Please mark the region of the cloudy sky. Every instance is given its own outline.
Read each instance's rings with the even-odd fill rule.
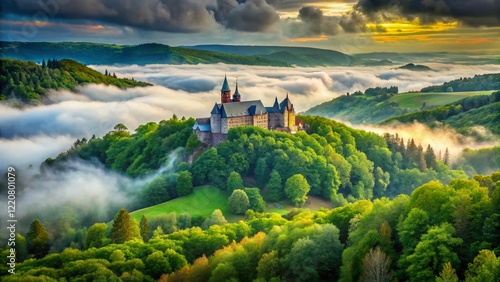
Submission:
[[[30,41],[83,41],[128,44],[155,42],[172,45],[221,44],[289,45],[318,47],[352,53],[379,51],[474,51],[498,53],[500,49],[500,0],[338,0],[328,1],[304,0],[100,0],[1,0],[0,36],[1,40]]]

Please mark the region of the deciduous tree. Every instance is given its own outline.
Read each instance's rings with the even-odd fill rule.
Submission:
[[[191,194],[193,190],[192,177],[190,172],[188,171],[182,171],[178,173],[176,180],[176,188],[178,196],[185,196]]]
[[[307,198],[307,194],[310,190],[310,186],[304,176],[300,174],[295,174],[288,179],[285,184],[285,192],[288,198],[293,202],[295,206],[300,207],[305,203]]]
[[[248,195],[242,190],[241,189],[237,189],[233,191],[231,195],[228,199],[228,203],[230,208],[233,213],[238,214],[244,214],[247,210],[250,204]]]
[[[231,193],[236,189],[243,189],[244,187],[244,185],[241,177],[239,173],[234,171],[230,173],[230,174],[227,181],[227,190]]]

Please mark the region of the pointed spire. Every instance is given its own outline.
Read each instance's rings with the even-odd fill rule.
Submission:
[[[236,77],[236,83],[235,94],[234,92],[232,102],[241,102],[241,94],[239,93],[238,86],[238,81]]]
[[[226,74],[224,80],[223,85],[221,91],[225,92],[226,91],[230,91],[230,89],[227,81],[227,77]]]
[[[273,108],[278,109],[279,109],[279,103],[277,97],[275,97],[275,101],[273,107]]]
[[[239,96],[238,85],[238,80],[236,77],[236,81],[235,92],[234,94],[236,95],[237,93]]]

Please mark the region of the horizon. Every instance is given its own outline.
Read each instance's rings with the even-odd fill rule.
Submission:
[[[135,3],[117,0],[96,0],[90,3],[69,0],[59,1],[10,0],[2,4],[0,40],[5,41],[40,42],[87,42],[126,45],[135,45],[151,42],[176,46],[211,45],[236,45],[308,47],[337,51],[350,54],[380,52],[417,53],[442,52],[483,52],[500,54],[500,22],[498,8],[488,0],[432,3],[420,0],[417,6],[402,2],[363,0],[346,0],[324,1],[307,0],[295,1],[267,0],[231,0],[179,2],[168,0],[151,0]]]

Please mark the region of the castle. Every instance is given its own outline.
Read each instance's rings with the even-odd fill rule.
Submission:
[[[221,91],[221,103],[215,103],[209,117],[196,119],[193,130],[200,141],[210,146],[215,146],[226,139],[229,129],[239,126],[256,126],[272,130],[283,131],[293,133],[301,126],[296,123],[295,112],[293,105],[287,95],[285,99],[279,104],[276,96],[273,106],[266,108],[260,100],[246,101],[241,101],[241,94],[239,93],[237,80],[234,94],[231,99],[231,90],[225,76]]]

